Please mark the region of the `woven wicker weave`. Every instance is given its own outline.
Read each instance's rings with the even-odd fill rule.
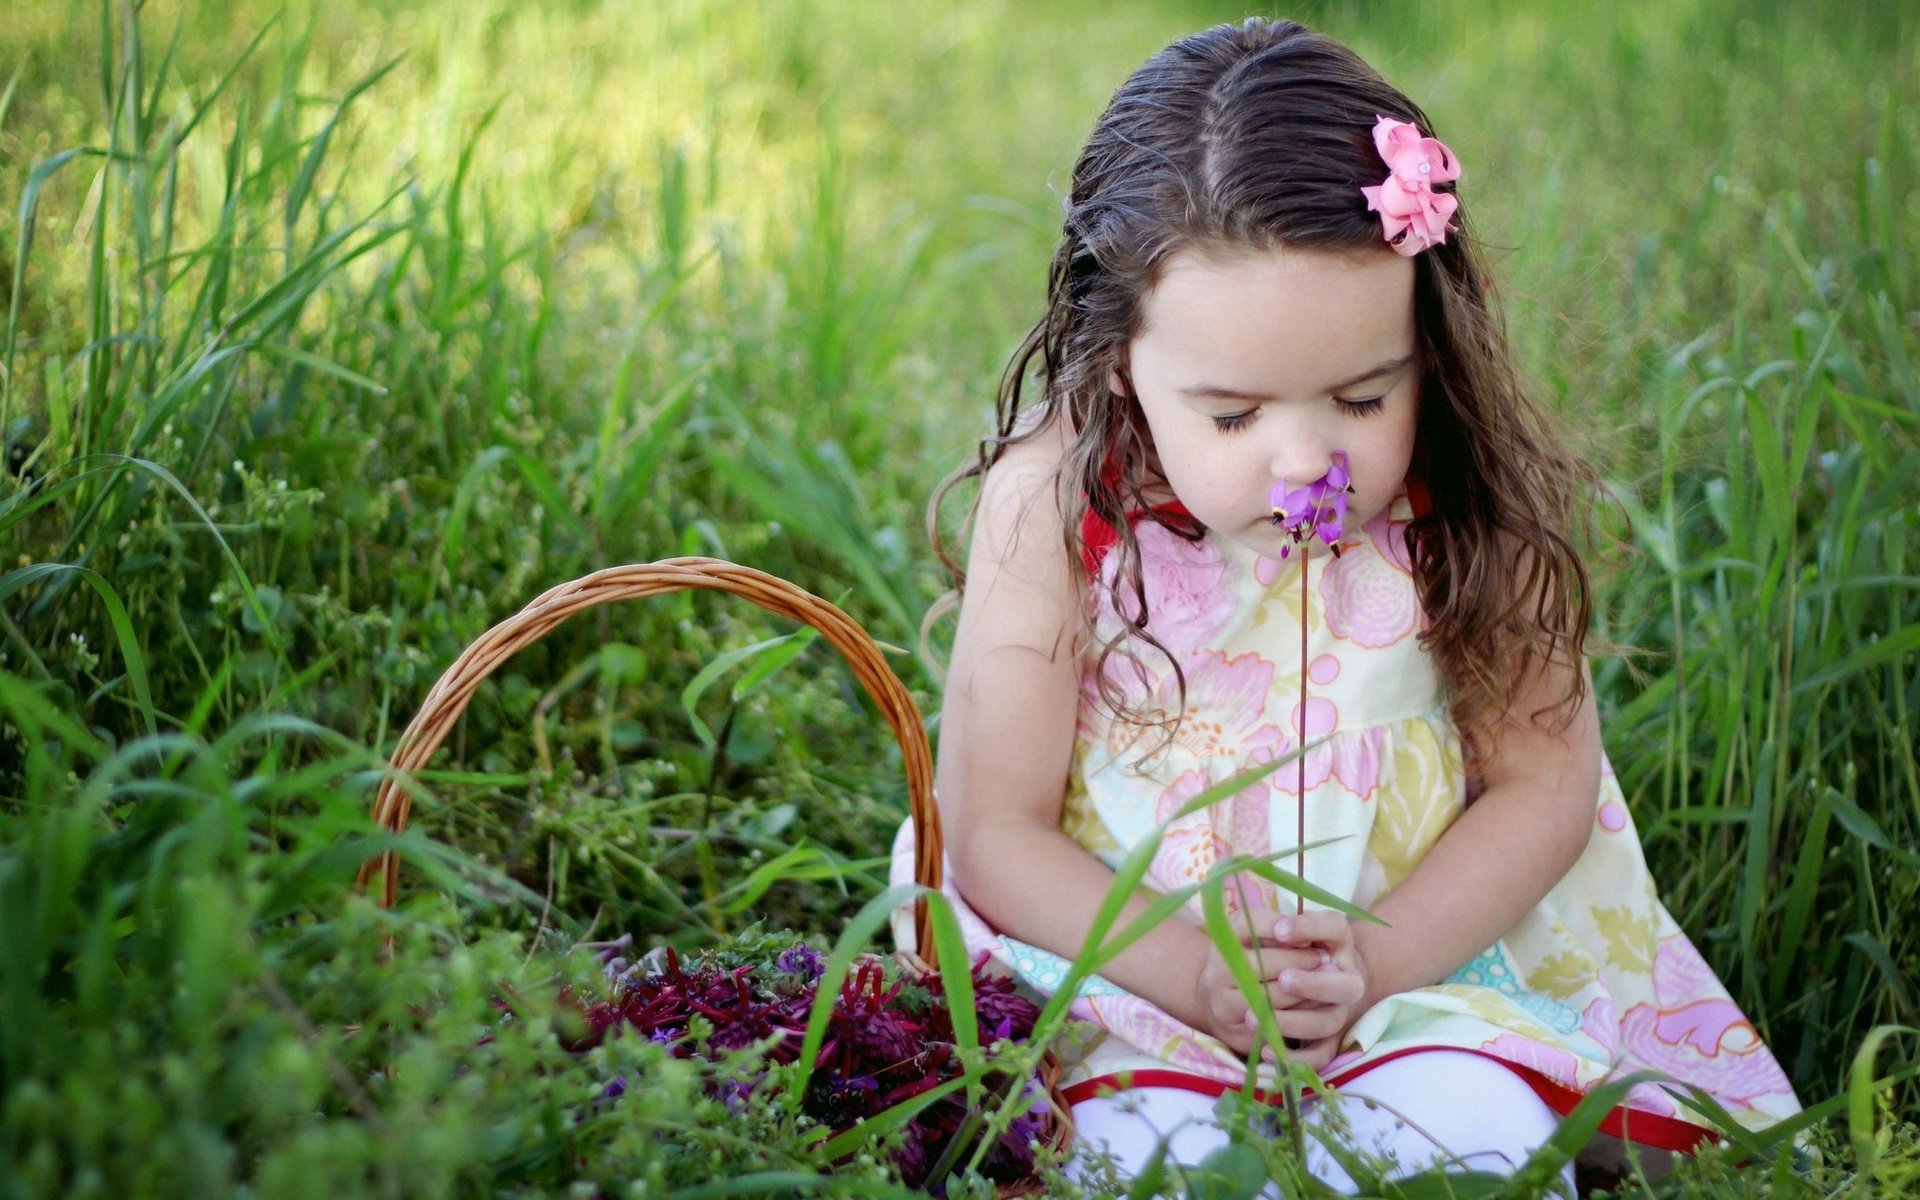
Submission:
[[[436,682],[400,739],[374,802],[375,824],[396,834],[405,830],[413,798],[401,779],[423,769],[444,741],[482,683],[507,660],[574,615],[598,605],[692,589],[726,591],[817,629],[842,655],[890,725],[901,748],[916,839],[915,880],[936,892],[942,885],[942,833],[934,798],[932,757],[919,709],[866,631],[834,605],[780,578],[726,560],[685,557],[604,569],[551,589],[476,639]],[[925,959],[904,952],[895,956],[909,968],[922,973],[939,969],[925,897],[915,901],[916,944]],[[379,903],[390,908],[396,896],[400,860],[390,851],[361,866],[356,883],[363,889],[377,873],[384,876]],[[1070,1135],[1066,1106],[1058,1091],[1059,1061],[1049,1052],[1041,1072],[1055,1104],[1049,1142],[1063,1149]],[[1027,1194],[1032,1189],[1006,1189],[1002,1195]]]

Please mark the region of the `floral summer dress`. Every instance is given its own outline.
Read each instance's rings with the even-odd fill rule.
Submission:
[[[1113,868],[1143,836],[1166,827],[1146,882],[1161,891],[1199,880],[1220,856],[1273,853],[1302,843],[1335,840],[1304,853],[1304,877],[1366,908],[1406,877],[1469,801],[1468,774],[1434,663],[1416,637],[1424,624],[1404,538],[1411,507],[1405,496],[1344,541],[1340,558],[1313,558],[1306,602],[1306,741],[1303,801],[1297,764],[1289,763],[1215,806],[1168,823],[1201,790],[1295,749],[1302,705],[1302,560],[1272,561],[1213,533],[1193,544],[1151,520],[1136,524],[1152,634],[1184,665],[1187,709],[1171,745],[1110,718],[1086,679],[1062,819],[1064,832]],[[1323,1077],[1336,1087],[1391,1057],[1425,1048],[1466,1049],[1508,1064],[1563,1114],[1599,1082],[1648,1068],[1709,1091],[1742,1125],[1763,1128],[1800,1109],[1773,1055],[1659,900],[1618,783],[1604,760],[1590,843],[1567,875],[1505,936],[1439,984],[1391,996],[1361,1015]],[[1221,1042],[1097,976],[1083,983],[1070,1014],[1098,1027],[1091,1040],[1061,1045],[1066,1099],[1074,1103],[1114,1086],[1175,1086],[1215,1094],[1245,1084],[1247,1063]],[[1689,1150],[1714,1135],[1659,1085],[1640,1083],[1604,1122],[1603,1132],[1666,1149]],[[972,955],[985,952],[1041,995],[1051,995],[1065,975],[1066,959],[994,931],[947,883]],[[1167,662],[1149,652],[1123,667],[1130,697],[1148,694],[1178,712],[1178,688]],[[891,863],[894,883],[913,880],[911,822],[901,826]],[[1292,897],[1244,871],[1238,877],[1267,906],[1291,905]],[[894,914],[895,941],[912,945],[911,906]],[[1280,1095],[1272,1067],[1260,1065],[1255,1087]],[[1110,605],[1097,615],[1104,635],[1118,628]],[[1201,923],[1197,895],[1179,916]],[[1288,852],[1276,865],[1298,872],[1300,859]]]

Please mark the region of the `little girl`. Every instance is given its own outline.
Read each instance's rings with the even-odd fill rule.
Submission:
[[[1381,918],[1362,923],[1240,871],[1227,902],[1288,1047],[1337,1090],[1307,1104],[1310,1122],[1336,1102],[1356,1141],[1416,1170],[1438,1161],[1510,1172],[1596,1084],[1649,1068],[1706,1090],[1741,1123],[1761,1128],[1799,1108],[1775,1059],[1656,897],[1622,794],[1603,758],[1584,650],[1589,580],[1571,539],[1594,476],[1554,442],[1520,387],[1456,183],[1462,169],[1420,109],[1343,46],[1298,24],[1251,20],[1173,43],[1136,71],[1114,96],[1077,161],[1045,312],[1017,352],[1001,386],[998,432],[964,476],[982,475],[944,705],[937,779],[948,855],[947,889],[970,942],[1043,995],[1057,988],[1124,856],[1145,837],[1162,836],[1147,880],[1158,892],[1194,883],[1225,856],[1260,855]],[[1216,1096],[1244,1085],[1256,1033],[1247,1002],[1203,929],[1198,897],[1082,985],[1071,1012],[1101,1032],[1064,1050],[1076,1135],[1135,1171],[1164,1134],[1174,1160],[1192,1164],[1226,1137],[1208,1123]],[[1606,1118],[1607,1145],[1689,1151],[1713,1134],[1669,1089],[1641,1083]],[[1203,790],[1290,755],[1291,759],[1209,809],[1180,813]],[[910,826],[895,845],[895,881],[912,877]],[[1306,1165],[1336,1188],[1352,1181],[1324,1154]],[[1271,1060],[1254,1077],[1263,1098],[1282,1098]],[[1134,895],[1115,929],[1143,913],[1152,897]]]

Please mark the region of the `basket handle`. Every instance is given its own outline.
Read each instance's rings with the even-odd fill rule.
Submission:
[[[607,568],[550,589],[473,641],[436,682],[402,735],[374,800],[374,823],[397,834],[405,830],[413,797],[401,780],[427,765],[483,682],[497,667],[575,614],[601,604],[692,589],[718,590],[744,597],[766,609],[815,627],[842,655],[891,726],[902,751],[916,841],[915,880],[936,892],[942,885],[942,836],[933,791],[933,761],[921,716],[911,696],[863,628],[836,606],[783,579],[723,559],[683,557]],[[359,868],[355,886],[364,888],[376,872],[385,872],[380,905],[391,908],[397,891],[399,859],[392,851],[385,851]],[[915,901],[915,929],[920,953],[938,969],[925,896]]]

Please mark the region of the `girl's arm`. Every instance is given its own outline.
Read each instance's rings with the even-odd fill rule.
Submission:
[[[1070,958],[1078,954],[1114,873],[1061,830],[1061,814],[1077,719],[1079,676],[1074,647],[1079,620],[1075,587],[1067,562],[1053,468],[1065,446],[1056,424],[1007,449],[984,478],[968,559],[968,569],[942,709],[936,785],[954,885],[974,908],[1003,933]],[[1196,983],[1211,943],[1197,927],[1177,919],[1166,921],[1101,969],[1104,977],[1202,1029]],[[1116,930],[1144,911],[1151,896],[1134,896],[1123,911]]]
[[[1591,836],[1600,777],[1601,746],[1592,680],[1588,674],[1582,703],[1566,729],[1552,733],[1526,716],[1569,694],[1573,666],[1558,662],[1539,669],[1518,696],[1483,761],[1483,792],[1441,836],[1414,870],[1372,908],[1390,927],[1356,922],[1352,931],[1368,986],[1358,1012],[1395,993],[1437,983],[1499,939],[1533,909],[1576,862]]]

